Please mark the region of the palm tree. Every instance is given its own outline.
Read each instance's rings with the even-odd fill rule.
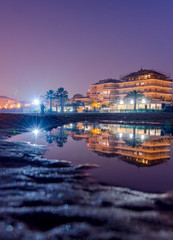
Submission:
[[[55,134],[54,143],[55,141],[58,147],[63,147],[64,143],[66,143],[68,138],[68,135],[66,131],[65,131],[63,126],[62,126],[58,129],[58,133],[56,136]]]
[[[54,135],[52,133],[52,129],[49,129],[49,132],[46,133],[46,140],[49,144],[53,143],[54,139]]]
[[[55,95],[53,94],[55,94],[53,90],[48,90],[50,91],[47,91],[46,95],[46,99],[49,100],[50,104],[50,112],[52,112],[52,103],[54,98],[55,100]]]
[[[130,91],[125,97],[125,99],[132,99],[134,102],[134,109],[136,112],[136,106],[137,100],[143,98],[141,97],[145,97],[144,96],[143,92],[134,90],[132,91]]]
[[[55,93],[55,98],[59,100],[60,101],[61,111],[62,112],[64,112],[64,105],[68,98],[68,92],[61,87],[62,88],[58,88],[58,89]]]

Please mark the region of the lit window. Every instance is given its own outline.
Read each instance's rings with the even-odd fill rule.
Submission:
[[[154,130],[150,130],[150,135],[152,136],[156,135],[155,134]]]
[[[144,135],[141,135],[141,139],[143,140],[144,139]]]
[[[119,134],[120,139],[123,135],[122,133],[119,133]]]
[[[151,109],[155,109],[155,104],[151,104]]]

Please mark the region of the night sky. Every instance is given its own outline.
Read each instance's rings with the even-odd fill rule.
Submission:
[[[69,92],[70,97],[77,93],[81,93],[85,95],[91,84],[106,78],[118,78],[122,75],[143,68],[153,68],[159,71],[173,75],[173,0],[0,0],[0,95],[4,95],[21,100],[31,101],[38,96],[45,93],[50,89],[56,89],[62,86]]]

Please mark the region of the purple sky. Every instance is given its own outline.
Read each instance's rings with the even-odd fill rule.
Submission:
[[[109,78],[118,78],[123,74],[138,70],[140,68],[152,68],[170,74],[173,79],[173,0],[58,0],[0,0],[0,80],[1,86],[0,91],[0,95],[6,95],[21,100],[31,100],[50,89],[56,90],[59,87],[64,87],[69,93],[70,97],[77,93],[86,94],[90,84],[102,79]]]

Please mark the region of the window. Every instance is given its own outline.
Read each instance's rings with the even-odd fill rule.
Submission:
[[[151,109],[155,109],[155,104],[151,104]]]

